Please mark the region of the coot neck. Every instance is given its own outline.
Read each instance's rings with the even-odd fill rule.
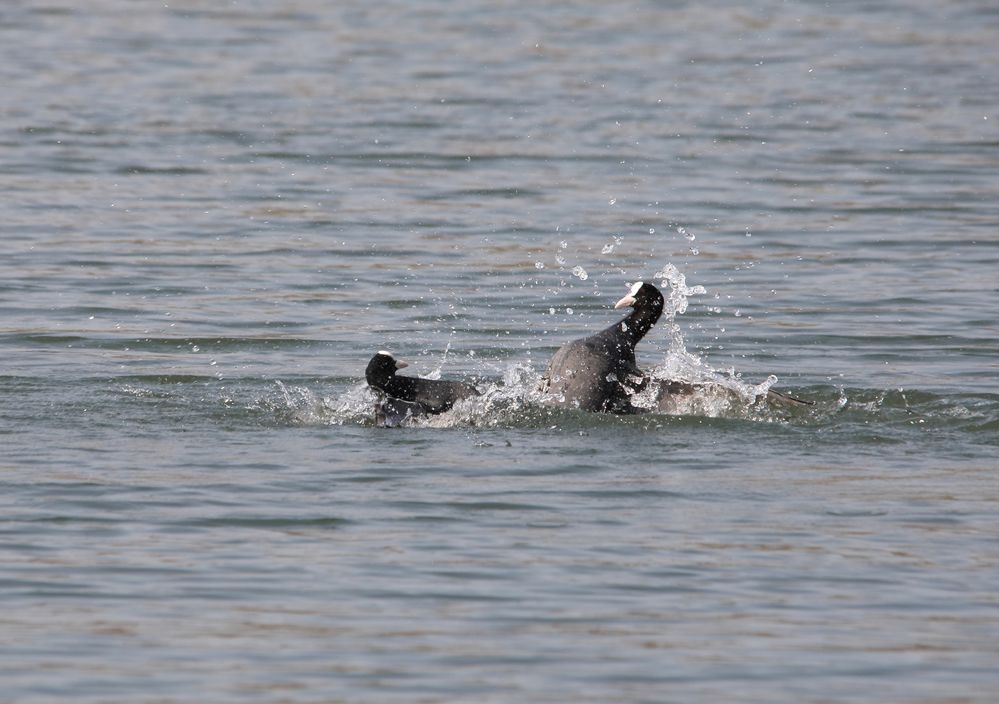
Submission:
[[[645,302],[641,305],[637,305],[632,312],[618,323],[618,327],[634,347],[652,328],[660,318],[663,311],[664,301],[660,294],[650,301]]]

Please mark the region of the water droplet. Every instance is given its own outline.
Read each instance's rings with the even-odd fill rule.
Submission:
[[[536,261],[535,264],[536,269],[540,270],[545,268],[545,264],[541,261]]]
[[[617,200],[615,197],[613,197],[609,199],[609,205],[613,206],[614,205],[616,204]]]
[[[571,316],[574,312],[572,308],[571,307],[567,307],[566,309],[566,313]]]
[[[577,277],[581,280],[587,280],[588,274],[582,266],[577,266],[572,269],[572,274]]]
[[[601,252],[603,254],[608,254],[613,252],[615,247],[613,244],[605,244],[602,249]]]
[[[554,315],[555,313],[555,309],[554,307],[550,307],[549,309],[549,313],[550,315]]]

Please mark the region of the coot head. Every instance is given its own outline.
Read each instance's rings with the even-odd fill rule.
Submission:
[[[388,381],[394,376],[397,370],[407,367],[408,363],[396,359],[389,351],[380,351],[372,357],[367,366],[365,374],[368,384],[377,388],[383,388]]]
[[[662,295],[658,289],[652,285],[639,281],[631,285],[629,293],[618,301],[615,305],[615,309],[627,307],[633,307],[637,310],[658,308],[661,310],[664,300]]]

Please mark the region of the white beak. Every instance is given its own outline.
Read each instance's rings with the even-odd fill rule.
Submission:
[[[644,285],[642,281],[639,281],[630,286],[629,293],[615,304],[614,308],[619,309],[625,307],[629,307],[634,305],[636,301],[636,297],[640,289]]]

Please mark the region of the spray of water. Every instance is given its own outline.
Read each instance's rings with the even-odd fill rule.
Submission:
[[[632,396],[632,405],[653,414],[729,417],[769,421],[783,417],[766,403],[768,389],[778,380],[774,375],[758,384],[748,384],[731,373],[718,372],[704,359],[688,350],[677,318],[687,310],[689,298],[707,293],[702,285],[688,286],[685,275],[672,264],[667,264],[653,276],[665,298],[663,317],[648,338],[662,351],[659,358],[645,345],[639,350],[639,361],[651,382]],[[515,362],[483,375],[477,386],[482,395],[461,401],[446,413],[412,420],[412,424],[429,427],[547,427],[552,418],[575,412],[552,408],[540,392],[543,370],[524,362]],[[373,409],[378,397],[362,381],[333,396],[321,397],[308,389],[279,387],[285,411],[291,421],[306,424],[373,424]],[[438,364],[425,378],[442,378],[453,340],[449,339]],[[670,391],[681,388],[683,392]]]

